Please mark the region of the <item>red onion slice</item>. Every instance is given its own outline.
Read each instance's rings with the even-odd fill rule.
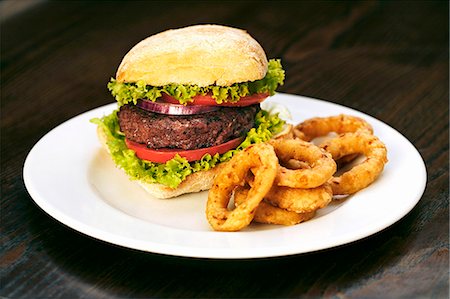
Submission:
[[[163,102],[154,102],[146,100],[138,100],[137,105],[140,108],[149,111],[162,114],[173,115],[187,115],[200,114],[215,111],[219,109],[219,107],[215,106],[191,105],[187,105],[187,106],[179,104],[174,104]]]

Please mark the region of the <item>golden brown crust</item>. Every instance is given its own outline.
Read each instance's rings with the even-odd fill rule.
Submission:
[[[258,80],[266,75],[268,62],[264,51],[257,41],[243,30],[219,25],[197,25],[178,29],[168,30],[146,38],[131,49],[124,58],[117,71],[116,78],[119,82],[136,82],[141,80],[151,86],[160,86],[172,83],[205,86],[212,85],[229,86],[235,83]]]
[[[161,198],[162,199],[174,197],[184,194],[188,193],[192,193],[210,189],[212,185],[214,179],[217,174],[225,163],[222,163],[217,166],[207,171],[202,171],[194,173],[188,176],[177,188],[173,189],[164,185],[156,183],[152,184],[139,181],[138,182],[149,194],[157,198]],[[109,152],[108,146],[106,144],[106,136],[102,128],[99,126],[97,129],[97,134],[100,141],[103,147]]]

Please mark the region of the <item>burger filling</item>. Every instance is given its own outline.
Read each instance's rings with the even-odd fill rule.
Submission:
[[[120,108],[118,115],[120,128],[127,139],[137,143],[145,144],[148,148],[155,149],[167,148],[174,149],[192,150],[216,146],[224,143],[236,138],[246,136],[247,132],[255,126],[255,116],[260,109],[258,104],[246,107],[232,108],[224,107],[212,112],[200,114],[177,116],[160,114],[144,110],[132,105],[125,105]]]

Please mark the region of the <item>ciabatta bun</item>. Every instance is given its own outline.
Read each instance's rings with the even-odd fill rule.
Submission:
[[[178,196],[183,194],[190,193],[198,192],[210,189],[212,185],[214,179],[222,167],[223,167],[224,163],[222,163],[209,170],[197,172],[190,175],[176,188],[174,189],[161,184],[155,183],[147,183],[137,180],[138,184],[142,186],[149,194],[157,198],[164,199]],[[109,149],[106,143],[106,135],[100,125],[97,129],[97,134],[101,144],[108,153],[110,153]]]
[[[171,83],[204,86],[212,85],[227,86],[237,83],[262,79],[266,75],[268,64],[267,58],[263,49],[258,42],[254,39],[244,30],[217,25],[197,25],[183,28],[165,31],[149,37],[140,42],[128,52],[119,66],[116,76],[117,82],[133,82],[142,81],[149,85],[156,86],[163,86]]]

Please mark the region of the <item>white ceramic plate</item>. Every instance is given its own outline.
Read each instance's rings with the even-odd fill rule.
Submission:
[[[108,155],[102,150],[96,136],[96,126],[89,122],[91,118],[104,116],[116,108],[115,104],[104,106],[75,117],[52,130],[39,141],[29,153],[24,166],[24,182],[31,196],[42,209],[62,223],[89,236],[115,244],[144,251],[179,256],[210,258],[256,258],[288,255],[309,252],[345,244],[369,236],[393,224],[409,212],[421,198],[426,184],[426,170],[421,156],[410,142],[393,128],[363,113],[339,105],[304,97],[279,93],[267,101],[282,104],[289,108],[293,117],[292,122],[296,123],[313,116],[329,116],[343,113],[363,117],[373,125],[375,133],[387,145],[389,162],[381,176],[369,187],[342,201],[334,203],[319,211],[315,218],[307,222],[290,227],[254,224],[239,232],[216,232],[211,229],[205,217],[207,192],[185,195],[174,199],[164,200],[152,198],[135,183],[129,180],[123,172],[116,169]]]

